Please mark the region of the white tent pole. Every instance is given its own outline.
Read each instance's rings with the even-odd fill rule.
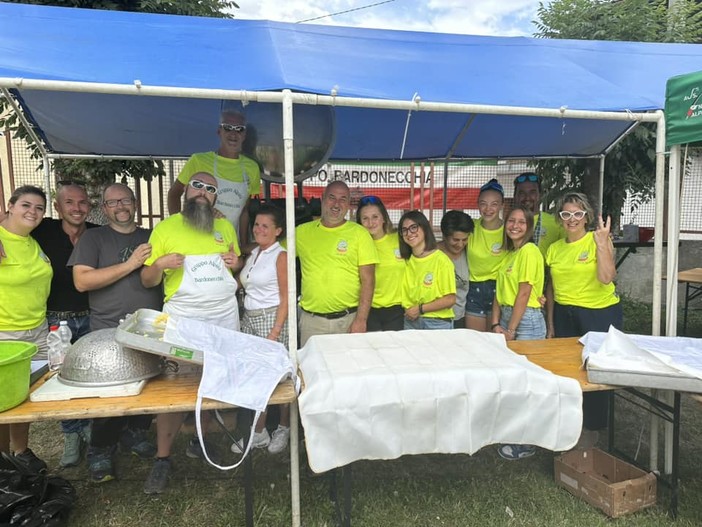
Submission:
[[[681,158],[681,150],[679,145],[671,146],[669,161],[668,210],[668,238],[666,276],[666,336],[677,336],[678,279],[677,281],[678,265],[679,212],[679,189]]]
[[[604,200],[604,171],[605,157],[603,154],[600,158],[600,184],[599,188],[597,192],[597,209],[601,215],[602,213],[602,203]]]
[[[286,221],[288,280],[288,316],[289,338],[289,354],[296,372],[298,367],[297,352],[297,309],[295,259],[296,255],[295,220],[294,144],[293,109],[293,103],[290,90],[284,90],[282,99],[285,185]],[[292,527],[300,527],[301,519],[300,509],[299,470],[299,444],[298,411],[297,401],[290,404],[290,446]]]
[[[662,283],[664,223],[665,168],[665,118],[662,111],[655,112],[657,117],[656,158],[655,222],[654,253],[653,286],[652,311],[652,336],[660,336],[661,322]]]
[[[432,102],[423,101],[405,101],[295,93],[290,92],[292,103],[299,104],[405,110],[523,116],[538,116],[542,117],[603,120],[657,122],[657,112],[625,112],[574,110],[564,107],[551,109],[543,108]],[[210,99],[224,99],[245,100],[249,102],[260,102],[281,103],[283,99],[283,92],[182,88],[155,86],[145,86],[139,81],[129,84],[94,83],[0,77],[0,87],[52,91],[67,91],[79,93],[96,93]]]
[[[44,180],[45,188],[47,196],[46,205],[46,211],[47,217],[51,217],[53,214],[53,201],[50,194],[51,188],[51,176],[50,161],[46,155],[43,156]]]

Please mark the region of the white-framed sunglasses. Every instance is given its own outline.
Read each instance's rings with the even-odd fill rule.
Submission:
[[[567,211],[559,211],[559,215],[562,220],[567,221],[573,218],[577,220],[581,220],[588,214],[584,211],[580,210],[575,212]]]
[[[247,128],[245,125],[235,125],[227,123],[220,123],[220,128],[228,132],[235,132],[240,133],[240,134],[245,132]]]
[[[189,185],[193,188],[197,190],[204,189],[208,193],[215,195],[217,194],[218,190],[216,186],[210,184],[206,184],[200,180],[194,179],[189,180]]]

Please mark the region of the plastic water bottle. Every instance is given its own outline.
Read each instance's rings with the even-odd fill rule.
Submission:
[[[47,337],[48,353],[48,362],[50,370],[54,371],[59,369],[63,361],[62,342],[59,332],[59,326],[51,326]]]
[[[61,353],[60,364],[63,364],[64,359],[67,352],[71,345],[72,339],[72,332],[68,325],[68,321],[62,320],[59,324],[58,332],[61,339]]]

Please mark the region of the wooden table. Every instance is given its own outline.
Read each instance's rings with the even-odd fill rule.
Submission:
[[[32,402],[28,399],[18,406],[0,413],[0,424],[5,424],[53,420],[80,419],[195,411],[200,375],[162,375],[148,381],[139,395],[126,397],[96,398],[85,398],[62,401],[54,401]],[[292,381],[288,380],[278,385],[272,395],[269,404],[284,404],[292,402],[296,399]],[[232,406],[218,401],[203,399],[202,410],[232,408]],[[30,393],[38,388],[50,378],[53,373],[48,373],[31,387]]]
[[[507,347],[515,353],[526,356],[530,361],[557,375],[574,379],[579,382],[583,391],[595,391],[612,390],[616,387],[588,382],[586,370],[582,366],[582,360],[581,356],[583,347],[578,341],[578,337],[540,340],[533,340],[511,341],[507,342]]]
[[[0,413],[0,425],[5,424],[54,420],[95,418],[195,411],[200,375],[162,375],[148,381],[139,395],[124,397],[98,398],[85,398],[62,401],[32,402],[28,399],[18,406]],[[253,477],[252,456],[248,455],[244,463],[244,478],[246,525],[253,527]],[[296,398],[293,382],[288,380],[276,386],[268,404],[285,404],[294,402]],[[232,408],[232,406],[218,401],[203,399],[202,410]],[[32,392],[44,384],[54,373],[49,372],[31,387]],[[252,412],[246,411],[247,416]]]
[[[689,302],[702,295],[702,268],[696,268],[687,270],[678,273],[678,283],[685,283],[685,297],[682,335],[685,336],[687,327]]]

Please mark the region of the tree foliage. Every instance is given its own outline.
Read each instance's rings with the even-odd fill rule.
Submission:
[[[233,18],[231,12],[240,6],[231,0],[79,0],[4,0],[13,3],[19,3],[79,8],[124,11],[225,18]],[[54,160],[53,169],[59,180],[68,179],[85,181],[93,190],[113,181],[117,175],[124,180],[128,178],[141,178],[148,181],[157,176],[165,174],[163,163],[159,161],[127,160]],[[6,100],[0,98],[0,130],[10,129],[14,137],[26,141],[32,158],[41,160],[40,169],[44,165],[40,149],[17,115]]]
[[[653,42],[702,42],[702,8],[694,0],[677,0],[673,9],[668,9],[666,0],[556,0],[547,4],[540,2],[535,24],[537,28],[536,37],[562,39],[633,41]],[[634,207],[649,200],[652,196],[655,183],[655,127],[649,124],[641,124],[618,144],[606,158],[604,198],[603,209],[617,221],[628,192],[632,196]],[[583,189],[587,184],[587,178],[597,177],[599,166],[593,167],[593,160],[572,160],[543,160],[535,163],[537,170],[543,174],[545,185],[550,190],[546,198],[548,203],[564,190],[575,188]]]

